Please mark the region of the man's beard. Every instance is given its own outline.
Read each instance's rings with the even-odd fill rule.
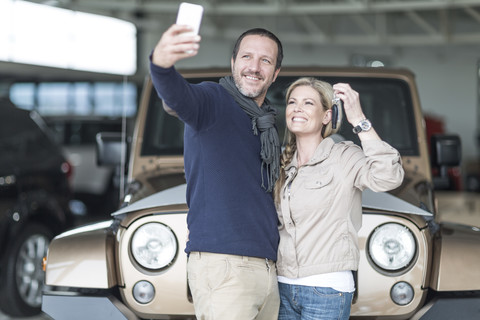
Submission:
[[[252,92],[253,91],[248,91],[244,88],[241,86],[242,75],[239,75],[234,72],[233,79],[234,77],[234,82],[237,88],[240,92],[242,94],[247,97],[254,99],[265,93],[266,89],[265,87],[261,87]]]

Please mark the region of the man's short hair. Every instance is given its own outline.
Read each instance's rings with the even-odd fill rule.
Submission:
[[[265,29],[261,28],[254,28],[246,31],[238,37],[234,47],[232,55],[233,61],[235,61],[239,50],[240,45],[244,37],[251,35],[257,35],[261,36],[266,37],[274,41],[277,45],[278,50],[275,69],[278,70],[281,66],[283,58],[283,48],[281,43],[279,39],[271,32]]]

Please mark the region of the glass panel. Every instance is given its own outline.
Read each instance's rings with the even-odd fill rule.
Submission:
[[[155,90],[153,89],[147,116],[141,154],[144,156],[167,155],[179,155],[183,154],[183,140],[184,124],[177,118],[166,113],[163,109],[162,101],[159,98]]]
[[[362,108],[366,116],[372,123],[375,129],[382,139],[392,145],[403,155],[418,155],[417,135],[414,116],[411,101],[410,92],[406,83],[400,80],[392,79],[322,78],[320,80],[326,81],[332,84],[340,82],[349,83],[353,89],[359,92]],[[284,95],[288,86],[299,77],[282,77],[277,79],[270,89],[267,96],[279,111],[279,115],[277,119],[277,124],[281,140],[283,141],[285,129],[285,100]],[[349,140],[359,145],[361,145],[357,135],[352,132],[352,127],[347,121],[345,115],[338,133],[345,140]]]
[[[30,110],[35,109],[43,116],[94,116],[121,117],[125,114],[126,118],[135,116],[137,108],[137,86],[133,83],[97,82],[98,83],[78,82],[57,82],[53,83],[45,82],[40,84],[32,83],[15,83],[10,88],[10,98],[18,107]],[[38,97],[37,102],[34,97]]]
[[[360,95],[361,102],[364,113],[370,120],[381,138],[392,145],[403,155],[418,155],[417,135],[409,88],[404,81],[394,79],[338,78],[321,78],[332,84],[340,82],[349,83]],[[142,155],[182,154],[183,150],[183,123],[177,119],[173,119],[163,111],[162,103],[153,89],[145,132]],[[284,139],[285,125],[285,91],[289,84],[299,77],[279,77],[270,89],[267,96],[271,103],[278,109],[277,124],[281,141]],[[358,136],[352,133],[352,127],[346,120],[344,115],[339,134],[344,139],[360,144]],[[189,79],[193,84],[203,80],[218,81],[217,77],[207,79]]]
[[[122,116],[125,111],[127,117],[132,116],[136,113],[136,87],[132,84],[104,83],[96,83],[94,86],[93,96],[95,108],[94,113],[95,115],[110,116]]]
[[[34,83],[19,83],[13,84],[10,88],[10,98],[13,103],[18,107],[23,109],[32,110],[35,105],[35,93],[36,87]]]
[[[92,96],[91,91],[92,93],[92,85],[89,83],[75,83],[72,90],[73,100],[72,102],[74,107],[74,113],[78,115],[88,115],[93,113],[93,108],[94,108]]]
[[[119,112],[117,109],[121,107],[115,105],[115,84],[111,83],[97,83],[94,85],[93,92],[94,104],[97,106],[94,112],[95,115],[105,115],[112,116]]]
[[[125,117],[132,117],[136,115],[137,107],[137,90],[136,86],[132,83],[125,83],[123,84],[119,84],[117,88],[117,92],[116,97],[117,101],[119,101],[118,105],[122,106],[121,111],[125,110]]]
[[[69,99],[70,83],[40,83],[38,86],[38,112],[43,115],[48,115],[69,114]]]

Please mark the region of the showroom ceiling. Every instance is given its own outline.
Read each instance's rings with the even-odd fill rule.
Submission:
[[[205,12],[200,32],[204,40],[209,39],[232,42],[246,29],[259,26],[267,28],[277,34],[285,45],[358,47],[360,46],[400,48],[404,47],[427,46],[434,48],[448,46],[476,52],[480,52],[480,0],[289,0],[190,0],[204,6]],[[180,1],[152,0],[27,0],[33,3],[39,3],[72,10],[109,16],[129,21],[136,24],[140,47],[148,47],[159,39],[162,32],[174,22]],[[3,77],[10,75],[16,79],[23,77],[30,79],[34,76],[39,79],[84,79],[107,78],[117,79],[121,76],[17,64],[0,61],[0,71]],[[137,75],[139,82],[144,80],[141,75]]]
[[[202,4],[206,10],[201,29],[202,37],[233,39],[250,26],[263,26],[280,35],[284,43],[336,45],[380,45],[399,46],[480,44],[480,1],[465,0],[277,0],[206,0],[192,2]],[[174,21],[180,1],[148,0],[32,0],[31,2],[46,4],[58,7],[110,16],[130,21],[137,26],[139,33],[145,33],[157,37]]]

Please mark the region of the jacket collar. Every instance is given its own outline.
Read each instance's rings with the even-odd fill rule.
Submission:
[[[313,156],[305,165],[314,165],[323,161],[328,158],[334,145],[335,145],[335,141],[332,138],[328,137],[323,139],[316,149]],[[287,176],[289,176],[290,172],[295,172],[298,166],[297,157],[297,150],[293,157],[291,162],[286,166],[285,171]]]

